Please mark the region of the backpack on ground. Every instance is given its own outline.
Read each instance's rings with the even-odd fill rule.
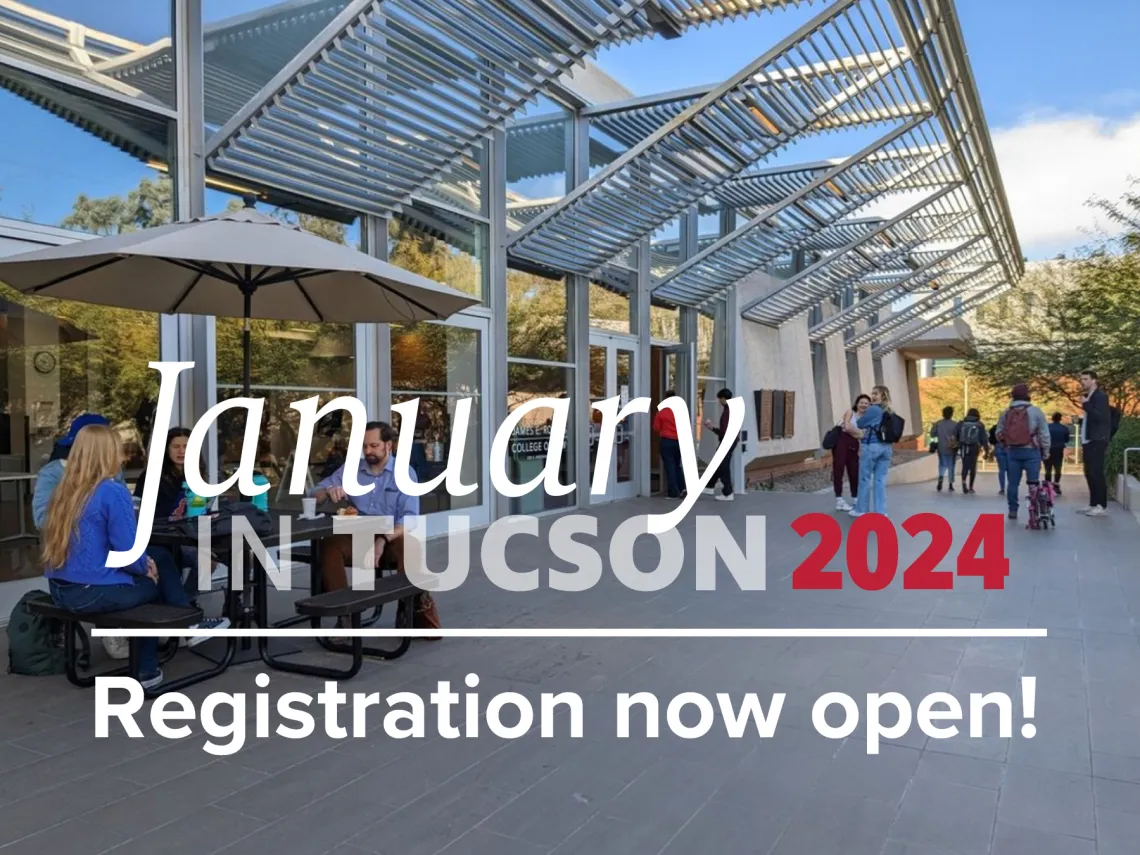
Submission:
[[[976,447],[981,445],[984,437],[984,432],[980,423],[975,421],[966,421],[960,424],[959,433],[959,444],[963,447],[967,448]]]
[[[1001,434],[1002,443],[1008,447],[1023,447],[1032,445],[1032,434],[1029,424],[1029,418],[1028,407],[1010,407],[1005,414]]]
[[[1113,406],[1109,406],[1110,420],[1110,440],[1115,436],[1119,429],[1122,414],[1120,408]]]
[[[63,641],[63,626],[60,621],[33,613],[28,604],[37,601],[51,601],[50,595],[42,591],[30,591],[23,596],[12,610],[7,628],[9,665],[9,673],[20,675],[35,676],[59,675],[66,672],[66,654]]]
[[[891,411],[884,411],[878,430],[878,436],[883,443],[893,444],[901,440],[905,426],[905,420],[895,412]]]

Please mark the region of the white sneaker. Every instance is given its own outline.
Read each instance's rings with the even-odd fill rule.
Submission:
[[[105,652],[110,658],[118,660],[125,660],[129,658],[129,639],[125,637],[105,637],[102,639]]]
[[[163,681],[163,674],[160,668],[153,674],[148,676],[140,674],[139,681],[140,686],[145,690],[152,689],[160,685]]]
[[[218,618],[204,618],[188,629],[215,630],[227,629],[231,625],[229,619],[225,617]],[[187,647],[194,647],[211,639],[210,636],[196,636],[190,638],[187,643]]]
[[[1087,516],[1094,517],[1098,517],[1107,515],[1107,508],[1100,506],[1092,506],[1086,513]]]
[[[846,512],[852,510],[852,507],[846,500],[841,497],[838,497],[836,503],[836,510],[842,512]]]
[[[711,488],[705,488],[701,491],[704,495],[708,495],[710,496],[716,493],[715,489]]]
[[[729,502],[734,500],[734,495],[732,494],[726,495],[722,494],[718,494],[714,497],[716,501]]]
[[[859,512],[856,508],[852,508],[848,511],[848,515],[852,517],[859,517],[863,515],[863,512]]]

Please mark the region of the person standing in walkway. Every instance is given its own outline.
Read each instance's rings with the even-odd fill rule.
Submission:
[[[949,492],[954,492],[955,467],[957,452],[957,435],[958,423],[953,420],[954,408],[950,406],[945,406],[942,411],[943,418],[932,426],[932,433],[937,444],[937,451],[939,464],[936,491],[942,491],[944,475],[948,475],[949,487]]]
[[[1045,461],[1045,480],[1052,482],[1056,495],[1061,496],[1061,478],[1065,452],[1071,436],[1070,429],[1062,423],[1063,415],[1059,412],[1055,412],[1049,425],[1050,441],[1050,455]]]
[[[882,426],[885,415],[892,411],[889,390],[884,386],[874,386],[871,392],[871,405],[856,419],[855,426],[863,431],[862,444],[860,455],[860,476],[856,507],[848,513],[857,518],[870,510],[872,494],[874,502],[874,512],[887,515],[886,483],[893,456],[893,444],[883,441]]]
[[[836,500],[836,510],[841,511],[851,511],[853,506],[843,499],[843,480],[846,473],[851,499],[857,502],[859,474],[859,455],[863,431],[856,426],[855,420],[864,413],[870,405],[870,396],[861,393],[856,399],[851,409],[846,411],[838,425],[839,430],[832,453],[833,484]]]
[[[705,491],[706,493],[713,492],[713,486],[719,481],[722,487],[721,492],[714,497],[719,501],[734,501],[734,496],[731,472],[732,456],[738,440],[734,438],[733,442]],[[729,411],[728,404],[734,395],[729,389],[723,388],[716,395],[721,408],[719,426],[714,426],[711,420],[705,420],[705,427],[715,433],[722,442],[727,434],[729,425]]]
[[[971,494],[975,493],[974,485],[977,472],[977,463],[980,452],[984,449],[988,451],[989,441],[985,427],[981,421],[979,411],[975,408],[970,408],[965,419],[958,426],[956,440],[962,457],[961,480],[963,493]]]
[[[1030,494],[1039,483],[1042,460],[1048,457],[1050,449],[1050,438],[1046,419],[1042,411],[1030,403],[1030,394],[1026,384],[1017,384],[1011,391],[1011,404],[999,417],[996,436],[1006,449],[1008,464],[1008,487],[1007,496],[1010,519],[1016,519],[1018,514],[1018,495],[1021,478],[1024,471]]]
[[[992,456],[996,464],[999,484],[999,488],[998,495],[1005,495],[1008,470],[1008,458],[1006,450],[999,441],[996,434],[997,428],[996,423],[990,428],[989,435],[989,441]]]
[[[658,410],[653,419],[652,429],[658,436],[658,446],[666,483],[668,498],[682,498],[686,491],[684,485],[683,470],[675,417],[672,410],[666,408]],[[664,401],[676,396],[676,391],[671,389],[664,393]]]
[[[1107,492],[1106,459],[1107,448],[1111,435],[1111,411],[1106,393],[1099,386],[1097,373],[1091,369],[1080,374],[1080,382],[1083,390],[1082,405],[1085,414],[1082,420],[1080,440],[1082,446],[1083,468],[1090,495],[1090,504],[1085,513],[1090,516],[1104,516],[1107,512]]]

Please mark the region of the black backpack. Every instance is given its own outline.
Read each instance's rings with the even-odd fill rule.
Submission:
[[[892,444],[899,442],[902,438],[905,427],[905,420],[895,412],[891,411],[885,411],[878,429],[878,435],[881,441],[885,443]]]
[[[41,601],[51,602],[50,595],[42,591],[28,591],[18,602],[11,612],[7,629],[9,665],[9,673],[30,676],[43,676],[64,674],[66,670],[66,655],[63,638],[63,624],[58,620],[33,613],[27,605],[32,602]]]
[[[980,423],[975,421],[965,421],[960,425],[959,432],[959,443],[964,447],[973,447],[981,445],[984,436],[984,432]]]

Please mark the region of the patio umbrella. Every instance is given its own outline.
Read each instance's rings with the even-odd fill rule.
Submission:
[[[340,244],[336,244],[255,210],[248,199],[245,208],[218,215],[35,251],[0,260],[0,280],[24,293],[164,314],[184,313],[245,318],[243,337],[243,389],[249,396],[251,379],[250,319],[346,323],[402,323],[442,319],[478,302],[474,298]]]

